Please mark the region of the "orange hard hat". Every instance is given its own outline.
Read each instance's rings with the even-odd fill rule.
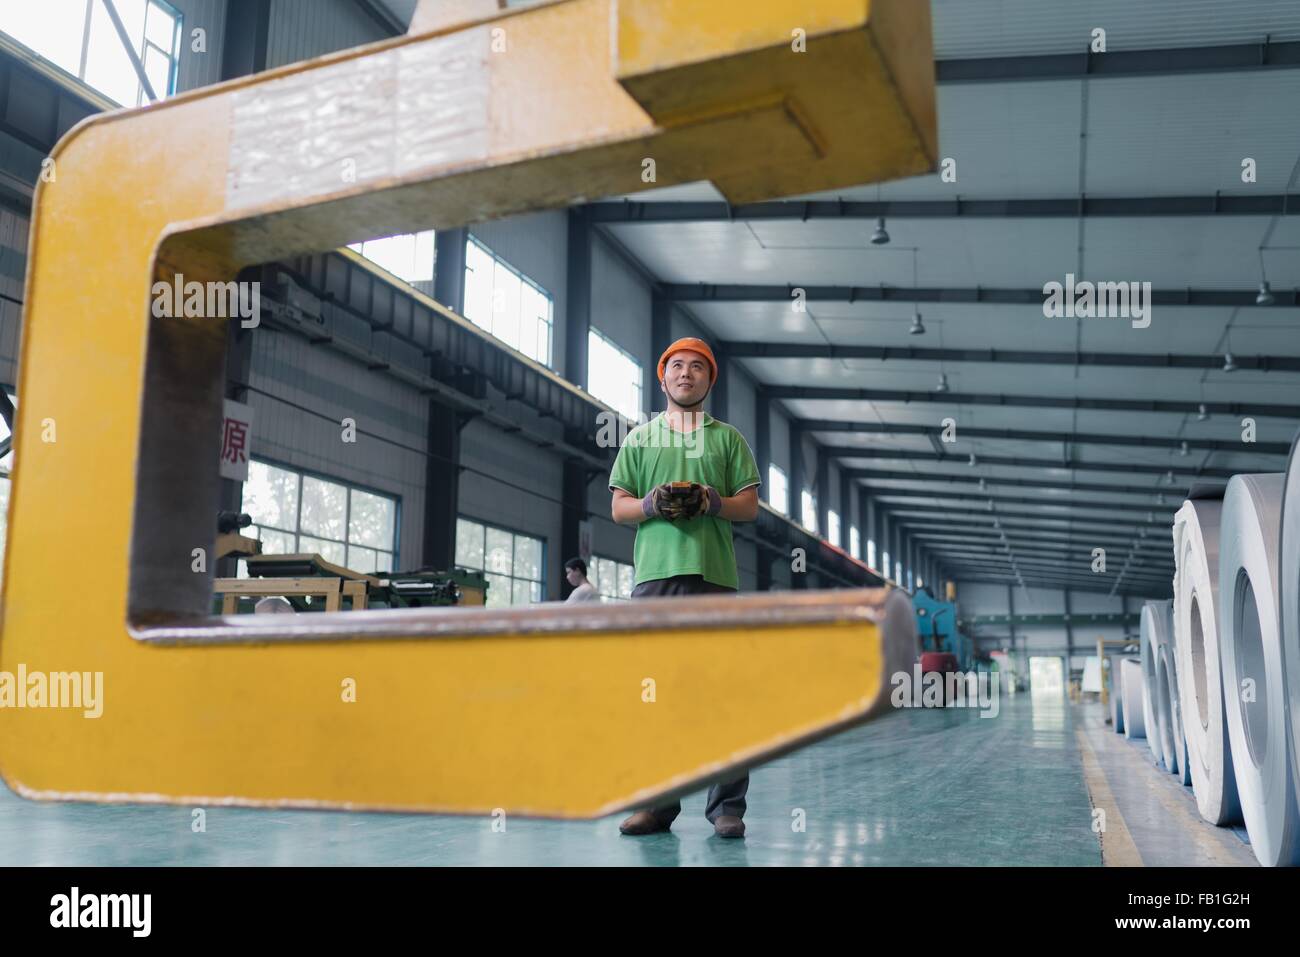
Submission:
[[[694,337],[684,337],[675,341],[664,351],[659,360],[658,367],[658,379],[664,380],[666,362],[673,353],[686,350],[697,352],[705,358],[711,368],[711,384],[717,381],[719,373],[719,368],[715,357],[709,345],[701,339]]]

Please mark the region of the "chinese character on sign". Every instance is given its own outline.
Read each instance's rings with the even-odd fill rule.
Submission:
[[[225,399],[220,462],[220,477],[242,482],[248,479],[248,457],[250,453],[253,413],[251,406]]]

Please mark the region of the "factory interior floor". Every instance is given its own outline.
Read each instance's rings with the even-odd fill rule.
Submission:
[[[1101,704],[1024,694],[1000,697],[998,716],[984,719],[976,709],[905,709],[759,768],[751,780],[746,840],[718,839],[703,817],[704,794],[689,795],[671,833],[638,838],[620,836],[620,814],[589,823],[507,819],[502,832],[490,818],[206,808],[205,831],[194,832],[192,807],[28,802],[0,786],[0,865],[467,865],[763,866],[778,865],[1254,865],[1255,859],[1238,831],[1202,823],[1190,790],[1154,766],[1145,742],[1128,742],[1104,726]],[[1107,811],[1104,833],[1093,832],[1094,805]]]

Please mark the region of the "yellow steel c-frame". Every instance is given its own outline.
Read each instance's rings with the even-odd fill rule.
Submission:
[[[0,707],[0,774],[25,797],[366,808],[589,817],[682,791],[864,719],[882,706],[888,673],[910,667],[910,602],[888,590],[668,600],[581,609],[406,611],[207,618],[212,572],[193,572],[193,548],[211,548],[226,321],[154,318],[149,297],[154,280],[230,281],[243,267],[375,236],[439,227],[645,189],[649,159],[659,186],[708,178],[733,203],[829,189],[929,171],[935,164],[934,97],[928,4],[914,0],[756,0],[743,4],[703,4],[682,0],[567,0],[510,11],[470,1],[419,10],[410,35],[84,121],[54,150],[55,180],[38,185],[29,253],[15,470],[4,577],[0,673],[103,673],[102,715],[70,707]],[[76,600],[59,584],[76,574]]]

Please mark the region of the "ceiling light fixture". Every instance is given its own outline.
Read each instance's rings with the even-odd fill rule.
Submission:
[[[1179,447],[1178,454],[1181,456],[1187,456],[1189,453],[1189,447],[1187,441],[1183,440]]]
[[[1258,249],[1258,253],[1261,279],[1256,299],[1255,301],[1257,306],[1270,306],[1274,304],[1275,300],[1266,277],[1266,272],[1263,257],[1264,248],[1262,244]]]
[[[1201,403],[1198,407],[1197,421],[1207,421],[1210,417],[1206,404]]]
[[[922,316],[918,309],[913,315],[911,325],[908,330],[910,335],[921,335],[925,334],[926,330],[922,320]]]
[[[871,245],[882,245],[890,243],[890,238],[885,226],[885,217],[881,216],[877,218],[876,227],[870,238]],[[881,192],[880,185],[877,183],[877,205],[880,205],[881,199]]]
[[[947,393],[949,390],[948,382],[945,373],[941,373],[937,384],[934,391],[940,393]]]
[[[1236,371],[1238,367],[1235,362],[1235,358],[1231,352],[1226,352],[1224,356],[1224,363],[1222,369],[1225,372],[1231,372]]]

